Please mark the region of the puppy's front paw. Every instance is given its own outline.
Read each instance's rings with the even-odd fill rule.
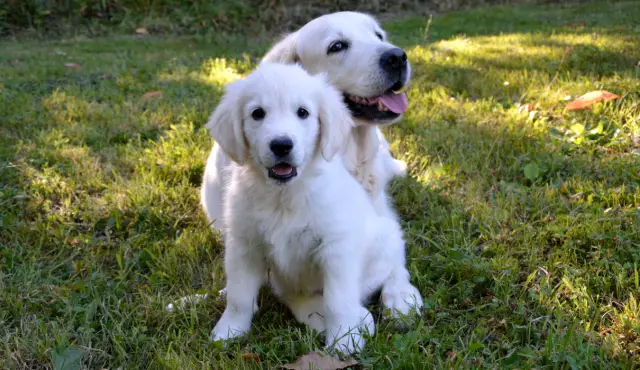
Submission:
[[[342,357],[348,357],[356,353],[361,352],[364,347],[365,343],[365,339],[363,338],[362,334],[358,332],[352,333],[345,333],[336,340],[327,341],[327,345],[326,346],[330,351],[338,354]]]
[[[249,316],[248,320],[237,315],[230,315],[225,309],[225,312],[213,329],[209,338],[210,341],[215,341],[232,339],[247,334],[250,329],[251,319]]]
[[[423,306],[423,301],[419,291],[412,284],[406,283],[408,284],[402,284],[398,286],[384,287],[381,296],[383,305],[391,311],[391,315],[396,318],[409,315],[413,309],[416,314],[420,315],[420,310]]]
[[[360,307],[358,321],[351,325],[344,325],[331,329],[327,329],[327,338],[326,347],[331,351],[337,352],[344,356],[349,356],[362,351],[366,342],[365,335],[373,336],[375,329],[373,317],[369,311],[364,307]]]

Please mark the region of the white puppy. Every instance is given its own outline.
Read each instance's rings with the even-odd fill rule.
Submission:
[[[388,144],[378,127],[398,120],[407,108],[406,94],[399,92],[409,83],[411,67],[403,50],[387,42],[386,33],[372,16],[355,12],[338,12],[316,18],[279,42],[265,56],[263,61],[290,64],[298,64],[313,74],[322,72],[326,74],[329,82],[341,92],[342,96],[357,124],[352,128],[343,148],[342,157],[347,168],[365,188],[379,214],[396,219],[386,191],[386,185],[394,176],[405,175],[406,164],[391,157]],[[201,200],[207,216],[213,227],[219,230],[224,227],[221,222],[223,200],[228,179],[224,170],[230,163],[230,159],[215,145],[208,160],[201,191]]]
[[[234,163],[228,165],[230,180],[224,202],[225,271],[227,276],[227,307],[210,335],[212,340],[228,339],[249,332],[260,287],[269,282],[276,293],[291,309],[297,319],[323,332],[326,328],[327,345],[347,355],[360,350],[364,344],[363,332],[373,333],[374,321],[363,304],[371,294],[385,284],[414,288],[386,304],[403,313],[408,313],[413,303],[420,299],[418,291],[409,284],[401,229],[395,220],[377,215],[365,190],[346,169],[339,153],[354,124],[340,93],[326,82],[325,76],[311,76],[298,66],[264,63],[245,79],[230,84],[207,125],[211,135]]]

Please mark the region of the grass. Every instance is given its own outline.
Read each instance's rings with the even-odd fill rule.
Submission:
[[[637,1],[547,6],[494,7],[436,17],[426,32],[427,19],[398,19],[385,24],[396,42],[407,49],[414,71],[409,113],[400,123],[384,129],[397,156],[410,163],[411,177],[391,184],[408,243],[409,269],[426,302],[421,322],[404,331],[383,320],[359,361],[367,369],[471,368],[630,368],[640,366],[640,46]],[[208,342],[208,335],[225,302],[212,299],[175,313],[163,312],[164,305],[188,294],[216,291],[224,285],[221,241],[208,227],[199,205],[198,187],[211,142],[202,126],[215,105],[223,85],[250,70],[271,43],[268,36],[119,37],[0,43],[0,253],[0,368],[64,368],[61,362],[81,359],[85,368],[275,368],[321,346],[323,340],[294,322],[290,314],[265,290],[251,336],[224,349]],[[564,111],[567,100],[601,88],[623,96],[587,111]],[[141,99],[148,91],[162,91],[158,99]],[[65,68],[65,63],[76,63],[80,69]],[[519,107],[536,103],[530,112]]]

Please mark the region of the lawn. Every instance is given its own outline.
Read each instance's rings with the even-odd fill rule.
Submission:
[[[432,20],[412,18],[389,20],[385,25],[394,41],[406,49],[414,69],[409,112],[401,122],[385,129],[395,155],[409,163],[410,176],[391,185],[408,244],[409,269],[426,302],[421,322],[405,329],[383,319],[359,360],[364,368],[389,369],[459,368],[628,368],[640,366],[640,8],[635,1],[564,5],[495,7],[437,16]],[[62,368],[62,362],[82,358],[84,368],[166,368],[273,369],[323,345],[321,337],[303,329],[266,289],[261,296],[260,309],[250,336],[225,348],[208,342],[208,334],[224,308],[224,301],[212,298],[174,313],[164,312],[165,305],[185,295],[216,291],[224,286],[221,239],[209,229],[199,203],[199,184],[212,143],[203,126],[219,98],[222,86],[250,70],[272,42],[268,35],[134,36],[115,33],[107,38],[0,42],[0,368]],[[595,104],[590,110],[566,111],[565,105],[586,92],[603,89],[622,96],[618,100]]]

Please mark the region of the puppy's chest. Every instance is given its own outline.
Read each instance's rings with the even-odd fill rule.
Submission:
[[[263,216],[258,223],[259,232],[264,242],[265,256],[271,266],[286,275],[301,275],[315,264],[314,261],[322,241],[312,222],[305,213],[294,210],[279,209]]]
[[[316,256],[322,240],[308,227],[306,227],[279,236],[274,234],[267,245],[266,257],[272,267],[278,270],[281,274],[293,277],[297,276],[301,277],[314,269]]]

